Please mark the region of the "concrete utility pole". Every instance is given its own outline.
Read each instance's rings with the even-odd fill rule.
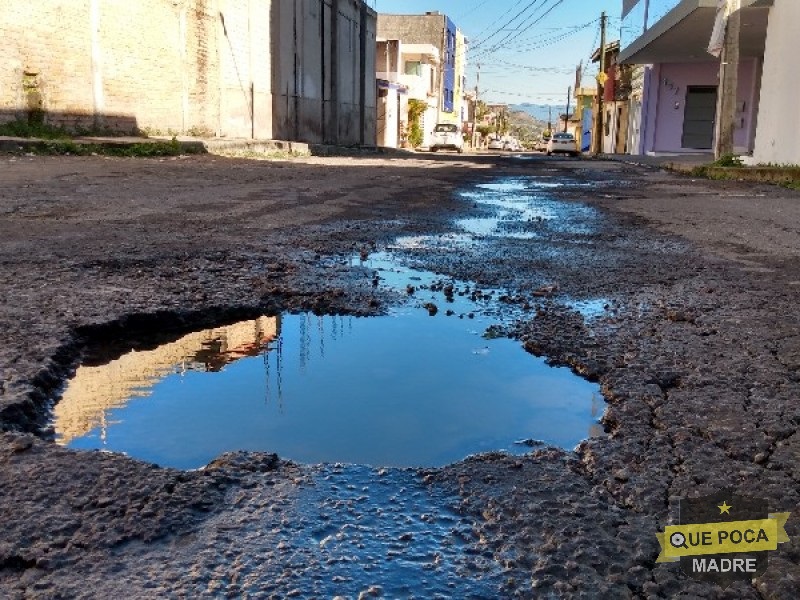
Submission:
[[[571,102],[572,88],[568,87],[567,101],[565,115],[564,129],[562,130],[566,133],[568,130],[568,125],[570,114],[570,106]]]
[[[477,126],[478,120],[479,98],[480,71],[481,67],[480,63],[476,63],[477,70],[475,92],[475,99],[473,113],[472,142],[473,149],[477,148],[478,135]]]
[[[595,134],[592,141],[593,153],[598,154],[602,152],[603,148],[604,103],[605,79],[606,79],[605,70],[606,21],[607,21],[606,13],[602,11],[600,26],[600,65],[598,77],[598,88],[597,111],[595,122]]]
[[[734,137],[736,126],[738,78],[740,50],[741,10],[741,0],[730,0],[730,12],[725,33],[725,41],[721,57],[719,79],[720,83],[717,106],[717,119],[715,125],[715,159],[734,153]]]

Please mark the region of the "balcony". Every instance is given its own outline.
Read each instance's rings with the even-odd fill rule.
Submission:
[[[620,61],[631,64],[643,64],[673,62],[700,62],[714,59],[706,51],[716,16],[717,0],[640,0],[633,2],[624,1]],[[742,0],[742,22],[740,52],[743,57],[763,57],[770,0]]]

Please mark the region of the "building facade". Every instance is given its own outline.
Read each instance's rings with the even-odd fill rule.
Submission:
[[[800,81],[796,76],[795,56],[799,45],[796,28],[800,20],[800,4],[794,0],[775,0],[769,11],[759,102],[760,108],[754,144],[753,162],[757,164],[800,165],[800,141],[796,133],[800,130],[800,113],[796,99],[800,96]]]
[[[0,43],[4,58],[0,68],[0,120],[37,119],[77,129],[107,129],[122,132],[144,131],[304,141],[314,143],[375,144],[375,109],[374,54],[376,13],[360,0],[139,0],[130,3],[111,0],[50,0],[43,2],[4,0],[0,16]]]
[[[408,137],[410,128],[409,119],[409,100],[421,102],[425,108],[421,118],[424,133],[426,123],[435,123],[438,116],[437,106],[440,58],[438,49],[430,44],[415,44],[404,43],[400,40],[386,40],[378,39],[376,59],[379,92],[378,117],[378,145],[390,147],[408,147],[410,143]],[[393,122],[392,104],[398,105],[397,124]],[[422,146],[428,145],[430,131],[423,136]]]
[[[633,90],[638,102],[632,107],[628,139],[632,144],[628,152],[637,154],[712,152],[715,143],[719,86],[720,60],[707,52],[718,9],[718,0],[623,0],[623,19],[620,63],[643,66],[636,85],[641,87],[640,98],[638,89]],[[737,153],[752,153],[755,145],[756,126],[759,121],[760,92],[771,0],[740,0],[743,26],[741,30],[734,146]]]
[[[427,146],[431,138],[433,129],[436,123],[450,123],[462,126],[464,114],[463,88],[466,63],[466,40],[456,26],[448,17],[437,12],[430,12],[423,15],[404,15],[378,14],[377,36],[379,40],[399,40],[405,48],[414,48],[427,53],[422,59],[421,65],[432,67],[430,85],[426,80],[424,84],[430,91],[425,94],[430,107],[424,114],[422,126],[424,134],[423,146]],[[412,65],[408,67],[416,75],[424,79],[424,75]],[[418,98],[409,88],[409,98]],[[430,53],[431,49],[436,52],[435,59]],[[405,64],[414,63],[411,58]]]

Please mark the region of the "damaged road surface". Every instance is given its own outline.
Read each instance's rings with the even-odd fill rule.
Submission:
[[[0,598],[557,598],[800,598],[800,555],[797,520],[800,501],[800,307],[800,194],[779,188],[696,180],[618,162],[487,156],[315,158],[263,162],[213,157],[146,159],[0,156],[0,329],[4,333],[0,364]],[[486,340],[509,338],[524,351],[600,385],[606,405],[599,429],[574,449],[532,439],[524,448],[498,448],[440,467],[295,462],[273,452],[227,451],[200,469],[173,469],[118,452],[70,449],[57,443],[56,403],[76,369],[101,347],[111,360],[133,350],[143,355],[202,330],[260,318],[304,314],[389,318],[399,310],[423,311],[425,318],[470,322]],[[678,500],[725,490],[766,499],[770,512],[789,512],[788,541],[770,553],[766,573],[725,588],[685,577],[676,563],[659,563],[658,532],[678,521]],[[483,315],[447,307],[459,290],[488,307]],[[384,270],[387,257],[408,271]],[[413,279],[415,272],[434,273],[435,281]]]

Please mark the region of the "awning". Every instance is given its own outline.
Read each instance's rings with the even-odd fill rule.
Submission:
[[[713,59],[708,53],[710,34],[714,30],[717,17],[719,0],[683,0],[679,4],[633,42],[620,51],[619,62],[629,64],[705,62]],[[751,0],[743,0],[742,5],[742,25],[740,41],[740,57],[762,57],[764,52],[769,9],[765,5]]]

